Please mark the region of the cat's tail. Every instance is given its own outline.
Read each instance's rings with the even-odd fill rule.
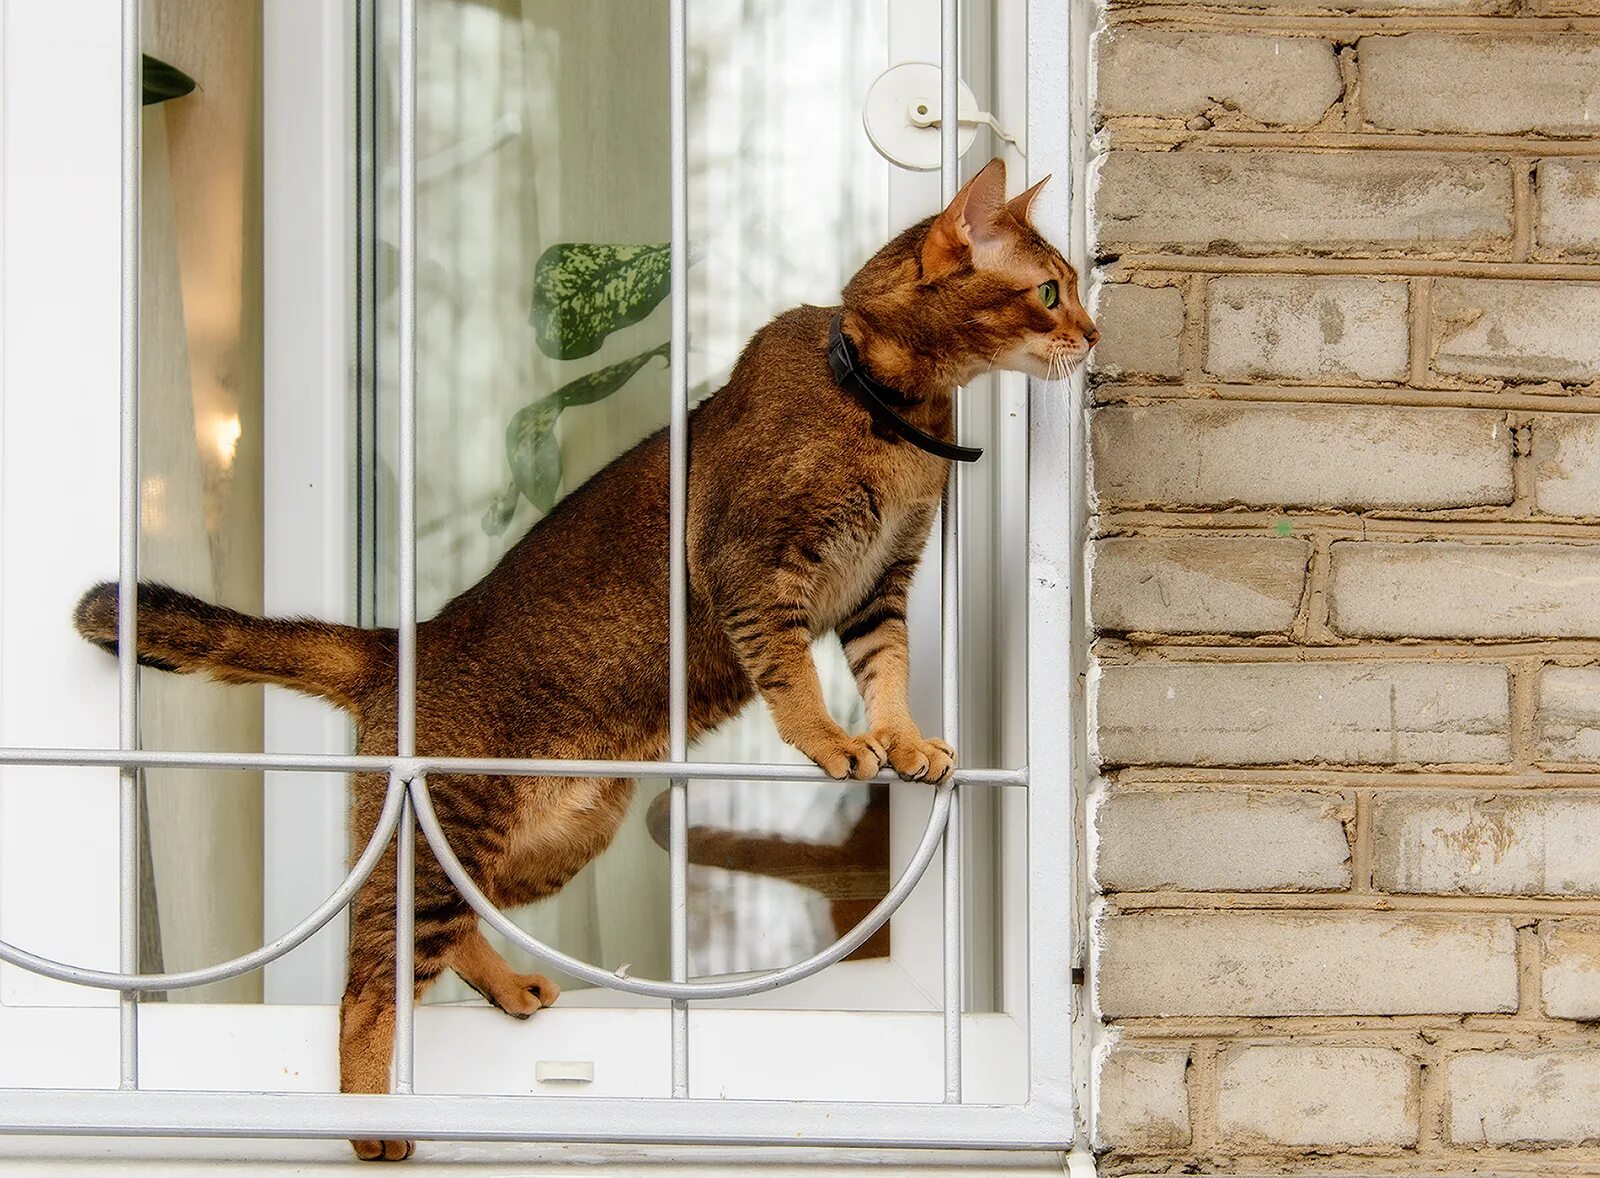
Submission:
[[[264,619],[216,605],[161,584],[144,582],[138,585],[137,606],[138,663],[148,667],[182,673],[201,672],[226,683],[273,683],[326,699],[357,714],[366,699],[387,680],[394,660],[394,631],[368,630],[307,619]],[[105,581],[88,590],[73,612],[76,628],[85,639],[114,654],[118,647],[118,586]]]

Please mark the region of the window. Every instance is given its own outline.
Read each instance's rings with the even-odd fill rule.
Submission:
[[[939,553],[931,553],[913,603],[918,712],[933,733],[950,684],[959,685],[963,774],[955,791],[826,783],[783,748],[757,707],[688,755],[686,854],[673,871],[668,778],[644,779],[629,831],[556,901],[503,917],[506,937],[536,936],[600,968],[540,1018],[516,1027],[446,986],[415,1017],[415,1093],[354,1104],[332,1093],[341,943],[337,921],[285,955],[272,950],[308,914],[340,911],[348,732],[341,718],[306,701],[147,675],[140,683],[142,732],[119,727],[118,674],[64,624],[72,601],[118,565],[120,323],[133,302],[119,284],[118,22],[110,11],[64,12],[8,0],[4,18],[3,378],[0,394],[0,1017],[1,1130],[64,1126],[206,1134],[267,1128],[290,1135],[1060,1146],[1070,1139],[1071,401],[1062,389],[1006,380],[965,400],[963,435],[990,447],[991,461],[964,476],[956,673],[942,675]],[[190,289],[169,254],[182,225],[158,114],[144,113],[140,529],[142,570],[267,609],[380,622],[406,616],[402,573],[414,567],[422,616],[476,577],[535,516],[536,505],[502,459],[505,425],[537,389],[665,345],[619,392],[559,422],[560,492],[724,377],[741,342],[776,309],[832,292],[888,233],[938,205],[941,179],[890,168],[858,132],[860,94],[886,66],[964,46],[964,77],[1027,142],[1029,175],[1068,175],[1065,13],[1042,0],[969,4],[958,25],[922,0],[739,4],[694,0],[674,57],[666,13],[620,1],[489,6],[438,0],[419,5],[415,252],[402,232],[397,7],[280,0],[263,8],[262,388],[208,388]],[[529,274],[551,245],[593,241],[674,246],[682,269],[671,299],[577,367],[530,347]],[[151,973],[198,969],[266,944],[262,973],[138,1002],[67,980],[21,951],[95,970]],[[759,977],[826,950],[893,891],[894,916],[850,958],[772,990]],[[417,291],[415,452],[399,457],[410,390],[396,365],[407,282]],[[839,851],[822,888],[796,883],[780,834]],[[678,1009],[608,973],[627,963],[631,977],[680,977],[704,988]],[[45,63],[71,59],[86,77],[46,113],[27,95],[59,90]],[[395,821],[413,816],[405,792],[416,761],[396,759]],[[688,861],[712,843],[739,849],[738,870]],[[1066,185],[1039,206],[1066,239]],[[258,494],[260,523],[227,513]],[[674,118],[683,185],[671,184]],[[684,900],[676,930],[659,896]],[[248,299],[223,318],[249,324]]]

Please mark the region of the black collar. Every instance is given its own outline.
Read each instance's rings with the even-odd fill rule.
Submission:
[[[877,423],[926,452],[953,461],[974,462],[982,456],[982,449],[958,445],[928,434],[905,419],[891,406],[891,400],[905,400],[901,394],[871,377],[850,340],[842,331],[842,314],[835,314],[831,322],[828,353],[829,364],[836,381],[844,388],[859,396]]]

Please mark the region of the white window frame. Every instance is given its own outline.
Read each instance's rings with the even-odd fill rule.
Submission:
[[[788,1143],[1059,1149],[1072,1145],[1073,876],[1072,677],[1064,656],[1073,645],[1076,395],[1030,381],[1028,403],[1028,593],[1027,1016],[959,1014],[955,1040],[972,1062],[954,1101],[944,1075],[951,1042],[937,1033],[942,1014],[694,1008],[685,1100],[671,1097],[672,1015],[665,1009],[546,1011],[523,1041],[493,1011],[428,1009],[417,1018],[415,1047],[431,1091],[379,1098],[331,1094],[335,1011],[325,1007],[146,1005],[138,1009],[138,1091],[115,1091],[127,1051],[119,1041],[116,996],[0,963],[1,1131],[645,1142]],[[5,54],[0,231],[0,367],[5,391],[50,389],[50,396],[0,398],[0,533],[15,552],[49,552],[50,514],[39,510],[43,490],[71,499],[90,526],[45,569],[0,562],[0,928],[8,943],[79,966],[110,970],[126,958],[114,907],[118,838],[115,753],[47,756],[9,750],[11,730],[69,749],[116,748],[116,675],[68,630],[33,633],[7,622],[7,601],[61,604],[104,575],[117,538],[119,272],[117,267],[119,6],[107,0],[75,7],[0,0],[0,54]],[[268,608],[343,614],[351,512],[326,513],[328,496],[349,477],[348,194],[349,8],[310,0],[278,0],[267,8],[267,85],[299,84],[324,134],[306,135],[307,124],[266,125],[267,183],[292,157],[325,183],[267,202],[267,446],[275,429],[304,437],[305,418],[273,405],[287,388],[322,390],[320,445],[302,449],[303,468],[269,464],[269,494],[314,494],[322,532],[266,535],[268,565],[304,571]],[[1067,6],[1027,0],[1029,180],[1072,177]],[[268,713],[268,748],[344,750],[348,735],[319,712],[292,712]],[[577,1097],[535,1077],[523,1043],[550,1059],[594,1059],[596,1080]],[[22,440],[56,433],[70,425],[82,467],[52,473],[50,453],[30,454]],[[1058,182],[1035,206],[1045,231],[1067,238],[1074,186]],[[343,829],[342,775],[309,759],[331,800],[327,838]],[[16,95],[51,93],[51,124],[27,117]],[[897,1058],[902,1083],[885,1090],[873,1062]],[[320,58],[304,54],[303,30],[321,21]],[[61,668],[43,681],[14,678],[21,666]],[[69,847],[77,885],[61,887],[59,863]],[[76,85],[61,88],[55,66],[73,60]],[[772,1070],[774,1054],[815,1065]],[[337,880],[308,890],[319,901]]]

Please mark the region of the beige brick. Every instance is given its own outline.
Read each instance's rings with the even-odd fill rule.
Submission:
[[[1500,895],[1600,896],[1600,799],[1587,794],[1538,792],[1492,795],[1441,793],[1379,795],[1373,810],[1373,885],[1383,892]]]
[[[1142,913],[1106,917],[1096,931],[1096,997],[1099,1010],[1108,1018],[1205,1016],[1376,1015],[1512,1011],[1517,1003],[1515,935],[1510,919],[1432,914],[1214,912],[1210,913]]]
[[[1589,135],[1600,122],[1600,38],[1563,30],[1539,35],[1414,32],[1398,36],[1364,37],[1357,44],[1363,118],[1382,129],[1509,134],[1539,133]]]
[[[1108,891],[1167,889],[1233,891],[1345,889],[1351,884],[1350,854],[1345,822],[1354,819],[1353,801],[1346,795],[1333,793],[1220,790],[1180,792],[1117,792],[1101,799],[1093,814],[1094,871],[1099,888]]]
[[[1536,239],[1540,246],[1562,252],[1587,253],[1600,252],[1600,160],[1551,159],[1539,162],[1537,171],[1538,215]]]
[[[1535,731],[1537,756],[1546,761],[1600,763],[1600,667],[1564,667],[1550,666],[1542,669],[1539,677]]]
[[[1180,346],[1184,323],[1183,295],[1176,287],[1149,287],[1127,283],[1097,285],[1093,296],[1091,313],[1102,335],[1093,352],[1093,370],[1104,376],[1146,375],[1161,378],[1176,378],[1181,372]]]
[[[1428,152],[1198,152],[1111,151],[1103,160],[1092,199],[1091,221],[1099,255],[1166,249],[1258,253],[1290,249],[1337,250],[1387,250],[1430,244],[1482,250],[1508,244],[1511,232],[1510,169],[1478,158]]]
[[[1218,1128],[1224,1138],[1240,1144],[1379,1146],[1416,1144],[1419,1112],[1419,1071],[1415,1062],[1396,1050],[1372,1047],[1261,1045],[1226,1049],[1219,1059]]]
[[[1284,537],[1215,538],[1209,537],[1124,537],[1101,540],[1093,545],[1090,577],[1092,623],[1098,631],[1251,634],[1287,632],[1297,614],[1310,553],[1310,542]]]
[[[1533,444],[1532,451],[1536,508],[1543,514],[1573,517],[1600,517],[1600,414],[1537,418],[1532,427]]]
[[[1448,1120],[1450,1141],[1464,1145],[1571,1145],[1600,1143],[1600,1048],[1471,1051],[1451,1057],[1446,1068],[1449,1097]]]
[[[1350,636],[1511,638],[1518,637],[1591,637],[1600,635],[1600,544],[1480,544],[1445,542],[1393,543],[1341,543],[1332,545],[1329,597],[1330,623],[1335,632]]]
[[[1094,1137],[1096,1150],[1116,1149],[1139,1152],[1187,1145],[1191,1139],[1187,1077],[1189,1058],[1188,1051],[1118,1045],[1100,1056],[1097,1077],[1097,1100],[1095,1104]]]
[[[1356,277],[1242,276],[1217,277],[1209,283],[1206,369],[1221,379],[1286,378],[1292,379],[1393,381],[1403,379],[1409,369],[1408,286],[1405,282]]]
[[[1152,663],[1100,667],[1091,680],[1097,754],[1105,764],[1233,765],[1322,762],[1356,764],[1471,762],[1501,763],[1510,759],[1508,682],[1505,668],[1495,664],[1407,662],[1389,663]]]
[[[1329,42],[1301,37],[1174,31],[1128,25],[1114,26],[1097,37],[1096,110],[1101,119],[1135,114],[1185,119],[1225,107],[1256,123],[1299,126],[1314,125],[1341,96],[1342,88],[1334,46]]]
[[[1431,349],[1433,369],[1444,374],[1503,378],[1513,380],[1555,380],[1584,383],[1600,377],[1600,283],[1443,279],[1434,282],[1431,315]]]
[[[1510,503],[1513,492],[1513,438],[1502,414],[1492,411],[1320,405],[1314,406],[1207,403],[1173,403],[1154,406],[1110,406],[1094,411],[1091,424],[1092,480],[1099,507],[1243,505],[1267,507],[1398,508],[1426,509]]]
[[[1541,948],[1541,995],[1545,1013],[1550,1017],[1590,1021],[1600,1020],[1600,920],[1573,918],[1542,921],[1539,925]]]

